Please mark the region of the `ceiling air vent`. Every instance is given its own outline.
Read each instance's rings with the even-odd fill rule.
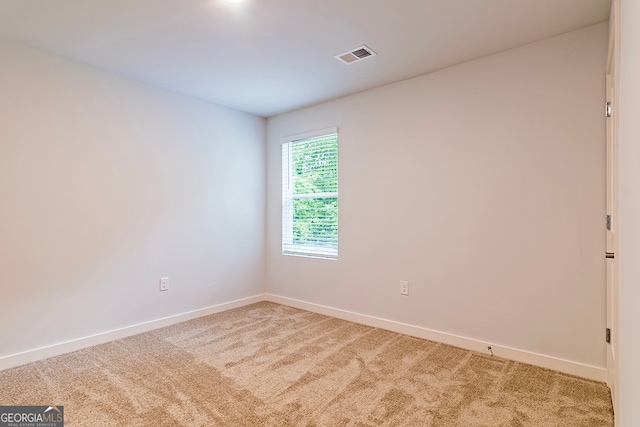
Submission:
[[[335,58],[345,64],[349,64],[377,55],[372,49],[365,45],[363,45],[357,48],[356,48],[335,56]]]

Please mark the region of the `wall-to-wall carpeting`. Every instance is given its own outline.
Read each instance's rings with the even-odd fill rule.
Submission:
[[[0,372],[0,405],[63,405],[67,426],[389,426],[613,426],[609,389],[603,384],[532,366],[332,318],[272,303],[262,302]]]

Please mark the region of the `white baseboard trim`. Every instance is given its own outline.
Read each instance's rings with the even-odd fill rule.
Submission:
[[[16,354],[0,357],[0,371],[14,367],[134,335],[193,319],[263,301],[269,301],[341,319],[454,346],[487,354],[487,346],[491,345],[494,356],[534,365],[601,382],[606,382],[606,369],[495,344],[417,326],[371,316],[298,300],[271,294],[261,294],[208,307],[131,326],[69,341]]]
[[[487,346],[491,346],[493,355],[507,359],[530,364],[597,381],[606,382],[606,369],[554,357],[494,344],[421,327],[325,306],[271,294],[265,294],[265,300],[337,318],[412,336],[442,343],[487,354]]]
[[[0,357],[0,371],[25,364],[71,352],[96,345],[138,334],[189,320],[260,302],[265,300],[265,295],[258,295],[212,306],[135,325],[61,343],[31,350],[16,354]]]

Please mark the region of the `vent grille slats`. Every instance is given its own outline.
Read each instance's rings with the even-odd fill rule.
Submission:
[[[372,49],[365,45],[356,48],[340,54],[335,56],[336,59],[343,63],[348,65],[361,60],[371,57],[375,56],[377,54]]]
[[[363,48],[364,49],[360,49],[356,50],[351,53],[360,59],[362,59],[366,57],[371,56],[371,52]]]

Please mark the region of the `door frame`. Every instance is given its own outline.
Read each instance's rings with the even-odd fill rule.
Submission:
[[[606,252],[609,254],[606,259],[606,285],[607,327],[610,331],[610,341],[607,347],[607,384],[611,390],[614,412],[618,412],[619,371],[618,367],[619,343],[619,266],[617,258],[619,251],[619,159],[619,109],[620,89],[619,80],[620,48],[620,0],[612,0],[609,22],[609,45],[606,70],[606,101],[610,103],[611,113],[606,119],[606,205],[607,215],[611,216],[610,228],[606,232]]]

